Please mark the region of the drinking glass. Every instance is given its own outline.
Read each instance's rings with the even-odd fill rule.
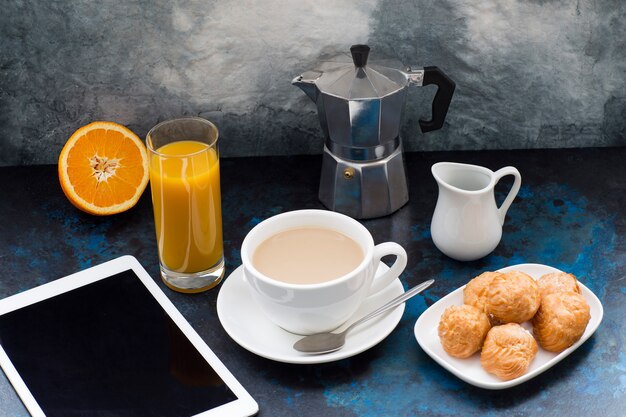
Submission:
[[[218,141],[218,129],[213,123],[201,118],[182,118],[161,122],[147,133],[146,142],[150,154],[149,171],[161,276],[166,285],[176,291],[190,293],[205,291],[217,285],[223,277],[224,269]]]

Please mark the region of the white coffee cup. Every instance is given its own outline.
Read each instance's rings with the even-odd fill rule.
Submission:
[[[354,314],[365,298],[378,292],[390,285],[402,273],[407,263],[407,253],[398,243],[388,242],[375,245],[372,237],[368,230],[357,221],[343,214],[322,210],[299,210],[282,213],[267,219],[255,226],[244,239],[241,250],[244,277],[248,284],[253,298],[271,321],[289,332],[305,335],[334,330],[345,322]],[[316,227],[335,230],[351,238],[361,247],[364,255],[359,265],[349,273],[329,281],[313,284],[298,284],[288,283],[271,278],[258,271],[252,261],[255,250],[262,242],[279,232],[300,227]],[[396,258],[392,266],[385,272],[377,277],[376,274],[381,258],[393,254]]]

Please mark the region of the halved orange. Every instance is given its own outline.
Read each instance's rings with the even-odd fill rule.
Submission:
[[[141,140],[128,128],[113,122],[97,121],[82,127],[72,134],[60,153],[58,164],[59,179],[63,191],[71,203],[80,210],[96,215],[108,215],[122,212],[134,206],[147,186],[149,176],[147,151]]]

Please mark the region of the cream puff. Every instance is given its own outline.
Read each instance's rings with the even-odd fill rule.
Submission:
[[[576,277],[572,274],[561,272],[556,272],[543,275],[537,281],[542,297],[552,293],[555,293],[571,291],[577,293],[581,293]]]
[[[459,358],[466,358],[472,355],[476,352],[481,349],[484,340],[491,326],[488,317],[484,312],[473,306],[469,305],[449,306],[441,316],[438,328],[438,333],[443,349],[450,355]]]
[[[546,350],[553,352],[559,352],[571,346],[582,337],[590,318],[590,307],[582,295],[572,291],[553,293],[545,296],[537,313],[532,320],[534,336],[542,347]]]
[[[519,271],[512,270],[496,276],[492,279],[487,292],[487,311],[497,322],[504,323],[521,323],[529,320],[536,314],[541,302],[541,297],[538,284],[531,276]]]
[[[464,304],[472,305],[483,311],[487,312],[488,298],[488,290],[491,283],[494,278],[503,274],[496,272],[483,272],[483,273],[469,281],[463,290]]]
[[[530,333],[520,325],[516,323],[509,323],[507,324],[493,327],[488,333],[484,342],[480,358],[481,365],[488,372],[495,375],[502,380],[511,380],[525,374],[536,355],[538,348],[536,341]]]

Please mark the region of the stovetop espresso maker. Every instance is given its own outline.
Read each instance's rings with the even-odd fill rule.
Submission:
[[[442,128],[456,84],[435,66],[403,70],[366,64],[370,48],[366,45],[355,45],[350,48],[353,64],[339,64],[331,69],[307,71],[291,82],[300,88],[316,103],[321,126],[326,139],[324,149],[319,194],[320,201],[330,209],[360,219],[379,217],[395,212],[408,201],[408,189],[400,130],[407,87],[435,84],[439,87],[432,103],[432,120],[419,120],[422,133]]]

